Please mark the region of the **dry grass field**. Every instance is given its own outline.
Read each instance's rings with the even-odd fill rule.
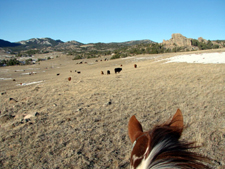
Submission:
[[[61,55],[57,58],[41,62],[35,65],[4,67],[0,67],[0,168],[34,168],[38,169],[45,168],[97,168],[129,168],[129,159],[132,145],[128,137],[127,125],[130,117],[134,114],[143,125],[144,130],[148,130],[155,125],[166,121],[175,113],[178,107],[183,112],[184,120],[187,127],[184,131],[181,139],[192,141],[203,147],[194,150],[211,158],[212,162],[211,167],[218,169],[225,168],[225,64],[170,63],[160,60],[179,54],[144,55],[121,59],[95,62],[96,59],[81,60],[87,64],[79,64],[70,57]],[[114,74],[114,69],[122,64],[122,71],[118,74]],[[220,50],[200,51],[203,52],[222,52]],[[112,72],[109,76],[105,73],[108,69]],[[134,68],[133,64],[137,64],[137,69]],[[36,72],[30,76],[29,72]],[[67,81],[70,76],[72,81]],[[79,74],[74,70],[82,72]],[[105,74],[101,76],[102,70]]]

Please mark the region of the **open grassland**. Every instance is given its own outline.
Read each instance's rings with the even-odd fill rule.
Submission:
[[[95,62],[96,59],[84,60],[88,64],[75,64],[80,61],[72,61],[71,57],[63,56],[34,65],[5,67],[0,67],[0,78],[6,78],[0,81],[0,162],[0,168],[125,168],[129,168],[129,158],[132,146],[127,133],[127,125],[130,117],[134,114],[143,125],[144,130],[148,130],[156,124],[166,121],[180,108],[183,113],[185,123],[187,127],[184,132],[181,139],[196,141],[196,144],[203,147],[195,150],[213,159],[210,167],[220,169],[225,168],[225,64],[167,63],[159,60],[179,54],[174,54],[147,55],[99,62]],[[123,69],[120,74],[113,73],[114,67],[120,67],[121,63]],[[111,71],[111,75],[106,75],[107,70]],[[30,71],[37,73],[29,75]],[[203,51],[207,53],[216,51]],[[74,70],[82,72],[77,74]],[[137,68],[132,67],[137,63]],[[72,81],[67,81],[70,76]],[[101,75],[102,70],[105,74]]]

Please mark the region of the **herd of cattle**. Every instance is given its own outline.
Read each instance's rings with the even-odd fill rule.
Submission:
[[[115,74],[120,73],[122,70],[122,68],[120,68],[123,66],[121,65],[120,64],[121,67],[118,68],[115,68],[114,70]],[[110,75],[110,70],[107,70],[106,74],[109,75]],[[137,68],[137,64],[134,64],[134,68]],[[79,74],[82,72],[75,70],[75,72],[77,72]],[[104,75],[104,71],[101,71],[101,74]],[[70,78],[69,76],[68,81],[71,81],[71,77]],[[59,73],[58,72],[57,76],[61,75]],[[72,72],[71,69],[70,72]]]
[[[120,73],[122,70],[122,68],[116,68],[114,69],[115,73],[115,74]],[[107,75],[111,74],[110,73],[110,70],[107,70]],[[105,72],[101,71],[101,74],[104,75],[104,73]]]
[[[115,74],[120,73],[122,70],[122,68],[116,68],[114,70]],[[110,70],[107,70],[107,75],[111,74],[110,73]],[[137,64],[134,64],[134,68],[137,68]],[[104,73],[105,72],[101,71],[101,74],[104,75]],[[122,65],[120,66],[122,67]]]
[[[78,62],[75,64],[84,64],[82,63],[87,64],[87,62],[80,61],[82,62]],[[95,60],[95,62],[102,61],[103,61],[102,59],[100,60]],[[109,60],[106,58],[105,57],[104,61],[107,61]]]

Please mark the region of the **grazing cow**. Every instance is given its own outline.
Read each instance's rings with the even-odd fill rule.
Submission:
[[[111,74],[110,73],[110,70],[107,70],[107,75]]]
[[[104,61],[107,61],[109,59],[105,58]]]
[[[59,73],[56,75],[59,76],[61,74]]]
[[[122,68],[115,68],[114,70],[116,75],[116,73],[120,73],[121,70],[122,72]]]
[[[134,64],[134,68],[137,68],[137,64]]]
[[[76,72],[79,74],[82,72],[78,71]]]
[[[104,75],[104,73],[105,72],[101,71],[101,74]]]
[[[70,78],[69,76],[68,81],[71,81],[71,77]]]

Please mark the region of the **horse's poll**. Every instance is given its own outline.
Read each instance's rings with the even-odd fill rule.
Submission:
[[[209,158],[189,150],[189,149],[196,148],[193,142],[179,141],[184,127],[183,120],[182,112],[178,109],[171,121],[156,126],[151,130],[144,132],[141,125],[134,115],[129,119],[128,129],[129,137],[133,145],[130,160],[130,164],[132,169],[157,169],[161,168],[165,169],[172,168],[193,168],[197,169],[208,168],[207,163],[209,160]]]

